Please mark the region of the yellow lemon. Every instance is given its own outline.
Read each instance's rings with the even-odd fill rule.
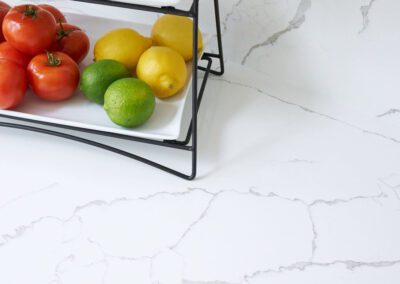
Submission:
[[[166,46],[171,48],[180,53],[186,61],[193,59],[193,45],[192,41],[193,37],[193,21],[187,17],[171,15],[164,15],[159,18],[155,23],[152,29],[152,34],[153,44],[159,46]],[[200,51],[203,47],[202,33],[199,30],[198,37],[198,47]]]
[[[97,41],[94,48],[94,57],[95,61],[105,59],[110,59],[115,60],[120,62],[130,69],[134,69],[137,65],[139,59],[142,54],[150,47],[152,43],[151,39],[143,36],[134,30],[129,28],[122,28],[113,30],[106,34]]]
[[[183,58],[179,53],[168,47],[160,47],[154,46],[143,53],[138,63],[136,72],[138,78],[146,82],[153,90],[155,95],[160,98],[167,98],[177,93],[185,86],[187,79],[187,69],[186,64]]]

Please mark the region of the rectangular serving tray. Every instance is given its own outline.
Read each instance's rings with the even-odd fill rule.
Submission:
[[[129,129],[118,126],[111,121],[101,106],[87,100],[82,93],[78,90],[74,96],[68,100],[60,102],[47,102],[37,98],[29,89],[22,104],[15,109],[11,110],[0,110],[0,114],[18,118],[50,123],[67,126],[119,134],[136,137],[158,140],[173,140],[178,138],[180,134],[183,113],[188,93],[191,88],[192,63],[187,64],[189,77],[186,86],[181,92],[169,99],[163,100],[157,99],[155,111],[151,118],[143,125],[137,128]],[[111,30],[116,28],[131,27],[146,36],[150,35],[151,26],[130,22],[91,16],[72,13],[65,13],[69,22],[80,27],[87,32],[91,42],[91,49],[87,57],[80,65],[81,70],[93,62],[93,48],[94,44],[102,35]],[[155,1],[148,2],[170,2],[168,1]]]
[[[181,0],[114,0],[115,2],[119,2],[126,3],[143,5],[152,6],[175,6],[181,2]]]

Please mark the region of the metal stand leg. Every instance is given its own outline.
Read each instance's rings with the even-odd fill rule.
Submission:
[[[220,71],[214,70],[212,68],[211,73],[214,75],[220,76],[224,74],[225,69],[224,64],[224,57],[223,52],[222,37],[220,21],[220,17],[219,4],[218,0],[214,0],[215,19],[216,25],[217,38],[218,48],[218,54],[208,53],[204,53],[203,57],[217,58],[219,61],[220,67]],[[205,71],[205,67],[199,67],[199,69]]]
[[[193,49],[192,84],[192,120],[191,124],[192,132],[192,168],[191,173],[188,177],[187,176],[188,180],[192,180],[196,177],[197,169],[197,116],[198,112],[197,89],[197,83],[198,79],[197,75],[198,67],[198,25],[199,13],[198,0],[194,0],[192,8],[192,12],[194,16],[193,19]]]

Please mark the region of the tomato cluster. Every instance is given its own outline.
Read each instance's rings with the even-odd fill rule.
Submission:
[[[88,37],[79,27],[69,24],[63,14],[56,8],[50,5],[20,5],[12,8],[0,0],[0,109],[7,109],[15,107],[22,101],[29,85],[38,97],[50,101],[58,101],[67,99],[73,95],[79,83],[80,74],[78,64],[85,58],[88,53],[90,45]]]

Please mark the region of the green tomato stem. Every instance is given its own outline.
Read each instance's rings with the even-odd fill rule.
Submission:
[[[48,58],[47,66],[54,67],[60,66],[62,62],[61,61],[61,60],[57,55],[53,53],[47,52],[47,60]]]
[[[31,5],[26,5],[25,8],[26,9],[22,12],[24,16],[30,17],[34,19],[37,17],[37,10],[39,10],[35,7]]]

